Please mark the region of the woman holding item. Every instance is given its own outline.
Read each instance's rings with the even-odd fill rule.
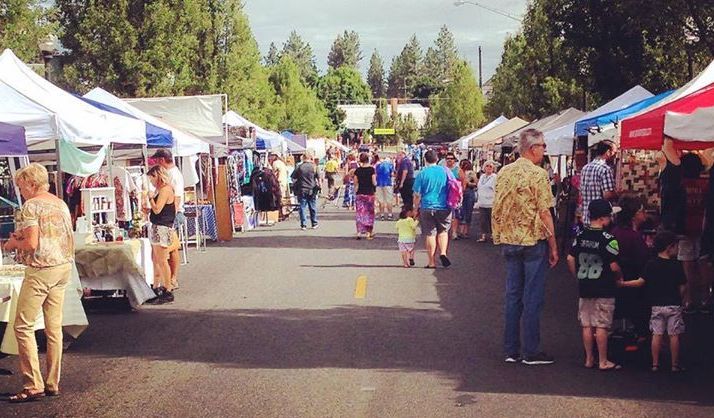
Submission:
[[[35,163],[16,171],[15,180],[25,201],[19,214],[17,229],[5,245],[5,251],[17,251],[19,261],[27,267],[18,300],[14,328],[18,344],[20,365],[23,381],[23,390],[9,398],[9,402],[18,403],[36,400],[42,397],[59,395],[59,385],[63,344],[62,319],[65,289],[69,282],[74,258],[74,242],[71,218],[67,205],[49,192],[48,172],[42,165]],[[41,310],[44,314],[45,332],[47,343],[46,357],[47,367],[47,378],[43,382],[34,330],[34,324]]]
[[[152,247],[152,259],[159,282],[154,284],[157,297],[150,303],[159,304],[169,303],[174,301],[170,267],[168,261],[169,254],[168,250],[172,243],[172,236],[174,221],[176,216],[174,191],[170,183],[167,170],[158,165],[151,168],[147,174],[156,191],[155,196],[148,199],[148,205],[151,209],[149,218],[151,223],[149,234]]]

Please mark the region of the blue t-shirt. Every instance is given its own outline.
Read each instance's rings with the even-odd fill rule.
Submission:
[[[413,187],[413,191],[421,196],[420,208],[430,210],[443,210],[448,209],[448,177],[444,168],[440,166],[429,166],[420,171],[417,176]]]
[[[392,186],[392,174],[394,170],[394,164],[390,161],[381,161],[376,167],[376,173],[377,187],[387,187]]]
[[[411,161],[408,157],[404,157],[401,161],[398,167],[397,176],[398,181],[401,181],[402,176],[404,171],[408,172],[407,173],[406,179],[414,179],[414,170],[413,165]]]

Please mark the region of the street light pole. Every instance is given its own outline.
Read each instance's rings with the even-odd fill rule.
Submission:
[[[516,21],[519,23],[523,21],[519,18],[512,15],[508,13],[479,3],[474,1],[462,0],[458,0],[454,2],[455,7],[462,6],[468,4],[479,7],[492,12]]]
[[[479,88],[481,91],[483,87],[482,72],[482,48],[479,44],[478,49],[478,58],[479,78]]]

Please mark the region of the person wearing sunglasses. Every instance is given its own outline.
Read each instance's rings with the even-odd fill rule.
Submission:
[[[545,145],[543,133],[535,129],[528,129],[521,133],[519,147],[521,157],[513,163],[505,166],[500,172],[496,182],[494,205],[492,211],[492,228],[494,244],[501,245],[506,264],[506,305],[504,347],[506,363],[523,363],[529,365],[553,364],[555,359],[540,350],[540,318],[544,300],[546,266],[554,267],[558,261],[558,252],[551,209],[554,204],[547,172],[539,166],[545,155]],[[523,344],[521,348],[521,329],[523,329]]]

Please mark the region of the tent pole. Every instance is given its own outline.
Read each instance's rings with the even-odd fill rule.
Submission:
[[[56,193],[58,198],[63,199],[63,193],[62,174],[60,156],[60,140],[58,137],[55,141],[56,153],[56,176],[55,180],[56,186]]]
[[[114,183],[112,172],[113,170],[113,143],[112,144],[111,142],[107,148],[107,158],[108,180],[108,187],[113,187]]]
[[[202,159],[200,154],[197,154],[198,160],[199,183],[199,189],[201,193],[201,197],[203,197],[203,191],[204,191],[203,187],[204,177],[202,163]],[[196,196],[196,204],[198,204],[199,195],[197,191]]]

